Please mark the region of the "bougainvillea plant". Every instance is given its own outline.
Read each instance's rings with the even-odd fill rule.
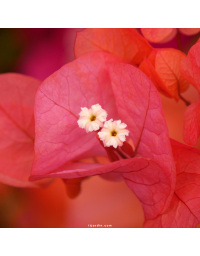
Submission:
[[[178,28],[180,29],[172,28],[142,28],[141,31],[143,35],[149,42],[156,43],[164,43],[169,41],[173,39],[179,32],[185,35],[190,36],[198,34],[200,31],[200,29],[198,28]]]
[[[199,103],[192,104],[181,94],[188,89],[190,84],[200,90],[200,40],[193,46],[187,55],[180,50],[169,48],[156,49],[151,46],[145,38],[166,38],[172,33],[176,33],[176,29],[168,29],[165,34],[160,30],[156,32],[152,31],[142,30],[144,37],[135,29],[85,29],[77,34],[74,49],[76,59],[59,69],[42,82],[19,74],[4,74],[0,75],[0,173],[0,181],[13,186],[28,187],[35,187],[48,186],[56,178],[61,178],[67,186],[72,183],[80,184],[83,179],[96,175],[114,181],[123,179],[131,190],[138,198],[143,208],[145,219],[144,227],[196,227],[200,222],[200,154],[199,150],[170,139],[159,93],[177,101],[181,100],[188,108],[185,114],[183,136],[186,143],[190,145],[196,145],[200,128]],[[70,197],[74,197],[79,193],[69,190]]]
[[[198,42],[193,46],[189,52],[187,57],[183,63],[181,71],[183,77],[197,89],[200,94],[200,40],[198,40]],[[184,140],[187,144],[195,146],[200,135],[199,128],[200,130],[200,115],[199,102],[190,105],[187,109],[185,113],[184,120],[183,136]]]

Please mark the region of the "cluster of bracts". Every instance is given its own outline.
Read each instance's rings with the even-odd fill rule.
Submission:
[[[187,90],[189,85],[194,86],[200,93],[200,39],[193,45],[187,55],[180,50],[169,48],[163,49],[153,48],[147,40],[154,42],[163,41],[173,37],[178,32],[174,29],[142,29],[143,36],[134,29],[85,29],[77,34],[74,48],[76,59],[65,65],[42,82],[30,77],[10,73],[0,75],[0,181],[12,186],[23,187],[38,187],[45,186],[54,178],[62,178],[66,183],[70,179],[80,180],[89,176],[107,174],[117,179],[122,178],[140,201],[144,211],[145,219],[144,227],[196,227],[200,222],[200,150],[194,148],[198,141],[200,126],[200,101],[192,104],[180,94]],[[88,133],[77,124],[81,108],[89,109],[97,103],[106,111],[108,119],[121,120],[120,126],[126,124],[128,131],[121,135],[122,141],[117,144],[108,143],[105,132],[104,148],[96,136],[95,129]],[[182,100],[188,106],[184,116],[183,139],[188,145],[183,144],[169,138],[168,129],[163,111],[159,93],[178,101]],[[95,161],[98,156],[109,157],[107,163]],[[198,33],[197,29],[183,30],[182,33]],[[89,158],[95,160],[89,163],[84,160]],[[116,132],[111,129],[110,134],[116,136]],[[95,121],[96,116],[90,116],[91,121]],[[117,157],[111,158],[114,151]],[[87,123],[84,122],[80,124],[84,127]]]

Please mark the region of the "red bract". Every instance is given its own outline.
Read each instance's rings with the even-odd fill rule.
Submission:
[[[144,37],[149,41],[153,43],[157,43],[160,42],[162,43],[170,41],[176,34],[177,32],[177,30],[173,28],[141,28],[141,31]]]
[[[144,37],[149,41],[153,43],[164,43],[169,41],[175,37],[177,33],[177,29],[175,28],[141,28],[141,31]],[[200,32],[200,29],[198,28],[179,28],[179,29],[181,33],[189,36],[190,35],[194,35]]]
[[[181,69],[181,73],[184,78],[196,88],[199,92],[200,94],[200,40],[198,40],[198,41],[190,50],[185,60],[182,65]],[[199,136],[200,122],[200,111],[199,107],[200,101],[199,103],[195,103],[188,107],[188,108],[185,113],[184,118],[184,123],[183,138],[186,143],[190,145],[196,145]]]
[[[137,31],[133,29],[123,28],[95,28],[93,29],[86,29],[82,31],[77,33],[77,36],[75,44],[75,56],[78,57],[88,52],[95,51],[105,51],[111,53],[132,64],[139,64],[143,59],[148,57],[153,48],[147,41],[147,40],[140,35]]]
[[[178,101],[181,97],[187,104],[189,104],[180,94],[188,89],[189,83],[181,77],[180,68],[182,63],[186,56],[183,52],[175,49],[153,49],[139,33],[133,29],[86,29],[78,33],[75,44],[75,55],[78,57],[87,52],[96,51],[104,51],[109,52],[119,57],[130,64],[140,64],[140,68],[147,76],[151,78],[157,89],[166,96],[171,97]]]
[[[174,98],[176,100],[178,100],[183,97],[179,94],[185,91],[189,88],[189,83],[183,78],[180,72],[181,64],[185,59],[186,55],[182,52],[178,50],[174,49],[154,49],[149,56],[148,59],[143,60],[139,67],[147,76],[151,78],[153,83],[154,83],[158,90],[166,96]]]
[[[175,141],[171,140],[172,148],[175,162],[176,162],[177,179],[176,186],[173,198],[166,212],[163,214],[152,220],[147,220],[144,225],[144,227],[167,228],[167,227],[174,228],[176,227],[181,228],[186,228],[196,227],[199,222],[200,224],[200,151],[196,149],[187,146]]]
[[[153,218],[165,210],[169,203],[173,192],[175,181],[175,172],[173,159],[166,125],[159,96],[152,82],[138,69],[129,64],[119,63],[117,58],[107,53],[99,52],[91,52],[64,66],[43,82],[38,91],[36,97],[35,115],[36,123],[35,160],[33,166],[31,180],[41,179],[47,177],[54,177],[67,179],[83,177],[107,173],[117,174],[121,174],[133,192],[135,193],[142,203],[146,218]],[[108,118],[119,119],[126,123],[136,150],[134,158],[120,160],[106,164],[92,163],[83,163],[77,162],[83,158],[83,154],[91,157],[98,156],[103,149],[96,137],[95,133],[87,133],[78,127],[77,120],[81,107],[90,107],[98,102],[108,113]]]
[[[9,185],[21,187],[32,186],[36,186],[36,184],[28,181],[29,176],[34,155],[33,146],[34,148],[34,119],[33,110],[36,91],[41,82],[29,77],[17,74],[4,74],[0,76],[0,147],[0,181]]]

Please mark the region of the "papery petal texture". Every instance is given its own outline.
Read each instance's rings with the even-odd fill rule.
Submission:
[[[153,43],[164,43],[169,41],[176,35],[177,31],[177,29],[173,28],[141,28],[141,31],[144,37],[149,41]]]
[[[9,185],[18,187],[35,186],[37,185],[28,181],[34,156],[34,139],[35,135],[34,128],[34,116],[33,112],[35,96],[37,90],[41,82],[35,79],[26,76],[9,73],[0,75],[0,181]]]
[[[177,181],[175,190],[173,198],[169,207],[165,213],[152,220],[147,220],[144,225],[144,227],[167,228],[167,227],[172,228],[178,227],[179,228],[187,228],[196,227],[199,222],[200,224],[200,151],[198,150],[182,144],[171,139],[171,141],[174,157],[176,163],[177,175]]]
[[[168,132],[158,92],[149,78],[138,69],[129,64],[119,63],[117,59],[108,53],[98,52],[93,52],[84,55],[73,62],[64,66],[45,81],[40,87],[37,94],[35,111],[36,125],[35,161],[33,166],[31,180],[35,180],[50,177],[69,179],[84,177],[109,173],[120,173],[124,178],[131,189],[140,199],[144,209],[146,218],[153,218],[166,209],[172,197],[175,183],[175,169],[168,134]],[[98,103],[108,112],[108,119],[111,117],[117,120],[121,120],[126,123],[130,133],[130,137],[135,145],[137,154],[135,158],[117,161],[108,164],[88,163],[74,162],[80,160],[83,153],[89,150],[93,150],[93,153],[100,147],[94,133],[88,134],[80,129],[77,124],[78,113],[80,112],[80,108],[84,106],[88,107]]]
[[[147,40],[140,35],[137,31],[131,28],[89,28],[77,33],[77,37],[75,43],[75,56],[78,57],[88,52],[95,51],[105,51],[117,56],[126,61],[132,64],[139,64],[145,57],[147,58],[153,48],[147,41]]]
[[[175,184],[175,169],[168,135],[168,131],[165,120],[159,95],[152,82],[137,69],[125,64],[116,64],[111,66],[111,79],[116,100],[117,107],[119,115],[129,128],[130,132],[130,136],[136,149],[136,155],[150,158],[158,163],[166,172],[173,187]]]
[[[93,133],[86,134],[86,131],[79,128],[77,121],[79,117],[78,115],[82,107],[90,108],[93,104],[100,104],[107,112],[109,117],[118,117],[108,72],[106,68],[106,62],[117,61],[116,57],[106,53],[90,53],[86,56],[81,57],[76,61],[74,61],[64,66],[43,82],[38,91],[36,98],[35,108],[36,128],[35,158],[34,169],[34,174],[42,174],[47,173],[55,168],[57,168],[69,161],[73,160],[94,147],[94,151],[99,151],[100,145]]]
[[[149,54],[148,61],[153,65],[151,66],[146,64],[141,63],[140,68],[143,72],[151,78],[152,75],[153,77],[153,83],[154,81],[156,87],[160,87],[160,92],[165,92],[162,94],[166,95],[166,93],[167,93],[169,97],[173,97],[177,101],[180,97],[180,93],[185,91],[188,89],[189,85],[188,81],[185,80],[180,72],[181,66],[186,57],[186,55],[182,52],[178,50],[169,48],[171,49],[154,49],[150,55]],[[155,68],[155,71],[153,71],[152,66]]]
[[[186,110],[184,116],[183,136],[184,141],[187,143],[187,144],[195,146],[197,143],[200,133],[199,127],[200,123],[199,125],[200,111],[200,103],[192,103]]]
[[[181,71],[182,76],[190,83],[200,92],[200,38],[197,43],[191,48],[186,58],[182,64]]]
[[[154,66],[152,64],[148,59],[144,59],[138,68],[142,71],[149,77],[156,87],[158,91],[167,97],[171,97],[164,83],[156,71]]]
[[[182,64],[181,69],[181,73],[184,78],[196,88],[199,92],[200,94],[200,38],[197,43],[191,48],[186,58]],[[200,110],[199,106],[200,102],[193,104],[189,106],[185,113],[184,118],[184,124],[183,137],[185,142],[190,145],[196,145],[199,136],[200,118]]]

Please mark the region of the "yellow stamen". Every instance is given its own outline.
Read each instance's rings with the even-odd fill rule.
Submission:
[[[111,136],[116,136],[117,134],[117,132],[116,131],[112,131],[111,134]]]
[[[93,121],[97,120],[96,119],[96,116],[91,116],[90,120]]]

